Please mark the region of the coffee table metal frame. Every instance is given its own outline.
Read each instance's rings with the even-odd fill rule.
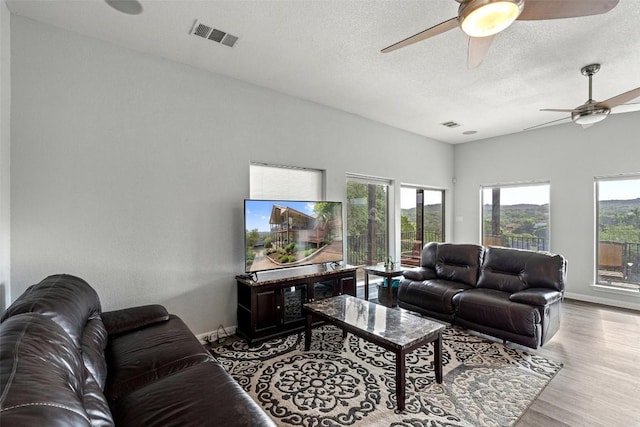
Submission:
[[[304,304],[307,313],[306,320],[305,351],[309,351],[311,343],[311,334],[314,318],[330,323],[342,329],[344,336],[348,332],[373,343],[395,354],[396,358],[396,388],[397,406],[400,411],[405,409],[406,386],[405,371],[406,373],[405,358],[406,354],[424,345],[433,342],[434,346],[434,369],[437,383],[442,383],[442,330],[446,327],[439,323],[410,314],[403,310],[392,309],[348,295],[342,295],[318,301]],[[383,336],[370,328],[366,329],[347,321],[344,311],[341,315],[330,314],[331,310],[341,305],[345,306],[349,304],[373,309],[374,313],[385,316],[386,321],[397,321],[396,326],[402,327],[402,318],[410,320],[414,324],[424,325],[424,333],[412,333],[418,337],[412,337],[408,340],[404,337],[396,340],[392,337]],[[368,322],[368,324],[375,324],[375,322]]]

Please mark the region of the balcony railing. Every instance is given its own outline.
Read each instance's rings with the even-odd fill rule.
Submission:
[[[412,231],[407,232],[401,232],[401,253],[408,253],[412,251],[416,240],[416,233]],[[423,231],[423,237],[422,242],[426,243],[433,242],[442,242],[442,233],[435,231]]]
[[[372,243],[373,251],[369,250],[369,234],[351,235],[347,235],[347,262],[352,265],[373,265],[384,261],[388,255],[386,232],[376,234]]]
[[[369,236],[365,234],[347,236],[347,261],[353,265],[367,265],[376,264],[384,261],[388,255],[386,233],[377,233],[375,238],[373,254],[369,252]],[[486,236],[483,244],[521,249],[544,251],[549,251],[549,243],[547,239],[536,237],[508,235]],[[624,242],[624,257],[621,267],[623,274],[619,281],[630,283],[640,284],[640,243],[630,242]],[[412,254],[415,241],[415,232],[402,232],[401,237],[401,254]],[[425,231],[423,242],[442,241],[440,232]]]
[[[485,245],[501,246],[505,247],[541,251],[548,251],[549,248],[547,239],[538,237],[529,236],[507,235],[486,235],[483,240]]]
[[[598,282],[602,283],[615,284],[615,282],[640,285],[640,243],[630,242],[601,242],[599,257],[598,276]],[[612,252],[613,248],[617,248],[617,253]],[[601,245],[609,245],[606,249]]]
[[[373,254],[369,254],[369,236],[365,234],[347,236],[347,261],[353,265],[370,265],[385,261],[388,255],[388,249],[386,233],[377,233],[375,238]],[[412,251],[416,237],[415,232],[403,232],[401,235],[401,253],[409,253]],[[441,241],[441,233],[430,231],[424,231],[424,242]]]
[[[621,274],[616,280],[622,282],[640,284],[640,243],[630,242],[620,242],[621,250],[623,255],[618,267]],[[543,238],[508,235],[489,235],[484,237],[484,244],[522,249],[545,251],[549,251],[549,244],[547,240]],[[599,272],[607,272],[602,266],[598,266],[599,273],[599,280],[610,281],[604,279],[606,275]]]

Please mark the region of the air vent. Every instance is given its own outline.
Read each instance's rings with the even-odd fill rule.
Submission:
[[[191,30],[190,34],[218,43],[231,47],[233,47],[237,41],[238,37],[227,33],[210,25],[204,24],[196,20]]]
[[[461,126],[460,124],[453,121],[448,121],[440,124],[449,128],[453,128]]]
[[[192,33],[198,36],[205,38],[207,38],[210,33],[211,33],[212,29],[212,28],[203,24],[196,24],[198,25],[194,25],[194,29]]]
[[[217,29],[213,29],[210,34],[207,38],[210,40],[220,43],[226,34],[226,33]]]
[[[223,39],[222,39],[221,43],[232,48],[238,39],[238,37],[231,35],[227,33]]]

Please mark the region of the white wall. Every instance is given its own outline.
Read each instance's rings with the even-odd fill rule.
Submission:
[[[162,59],[148,56],[12,15],[12,194],[12,298],[49,274],[65,272],[83,277],[98,290],[105,310],[158,302],[183,318],[196,334],[236,323],[236,292],[234,276],[243,272],[243,199],[248,196],[250,161],[313,167],[327,170],[327,199],[345,201],[345,174],[349,172],[394,178],[396,183],[409,182],[451,189],[453,147],[341,112]]]
[[[525,181],[547,181],[551,183],[550,235],[551,251],[564,255],[568,260],[567,296],[579,299],[631,308],[640,309],[640,297],[636,294],[617,294],[593,288],[595,258],[594,177],[628,173],[640,173],[640,145],[637,140],[640,127],[640,113],[627,113],[609,116],[605,121],[585,129],[572,123],[455,146],[454,152],[456,184],[454,190],[454,233],[456,241],[480,242],[480,185],[520,182]]]
[[[4,311],[10,300],[10,179],[10,116],[11,94],[10,71],[10,13],[4,0],[0,4],[0,311]]]

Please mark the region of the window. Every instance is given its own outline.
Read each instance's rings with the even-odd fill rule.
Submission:
[[[390,182],[371,178],[348,176],[346,185],[347,195],[346,217],[347,227],[347,263],[355,266],[374,265],[383,262],[390,256],[389,239],[389,192]]]
[[[323,171],[319,170],[285,166],[278,166],[253,163],[250,166],[250,198],[254,199],[281,200],[319,200],[324,200]]]
[[[549,250],[550,184],[529,184],[527,185],[491,186],[483,186],[481,191],[482,205],[482,241],[484,245],[502,246],[522,249],[537,250]]]
[[[409,266],[418,266],[420,262],[421,252],[425,244],[429,242],[444,242],[444,190],[436,190],[402,185],[400,198],[401,208],[401,264]]]
[[[640,290],[640,176],[620,178],[596,178],[595,182],[596,190],[596,208],[597,216],[596,239],[596,279],[597,283],[633,290]]]

